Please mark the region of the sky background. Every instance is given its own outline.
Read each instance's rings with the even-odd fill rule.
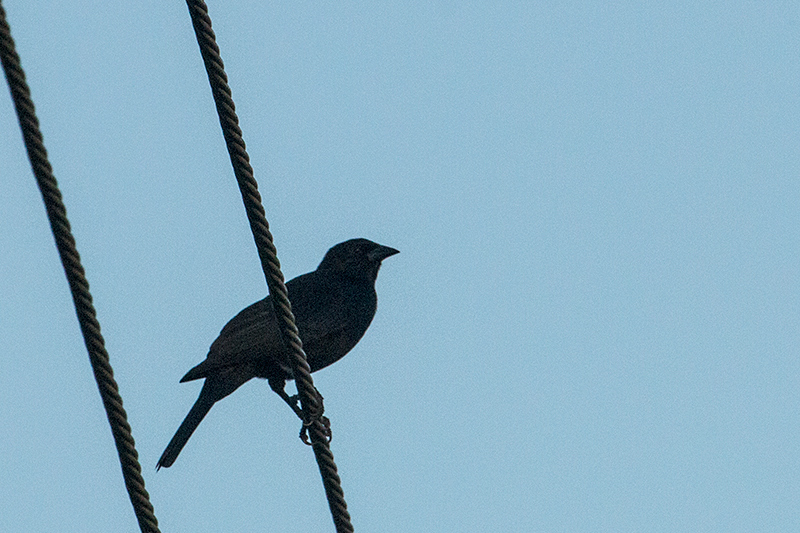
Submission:
[[[364,339],[344,360],[314,375],[333,426],[333,449],[356,532],[768,532],[800,530],[800,40],[800,10],[795,2],[250,2],[211,2],[210,12],[286,279],[314,269],[330,246],[360,236],[402,250],[384,263],[377,282],[379,311]],[[200,383],[178,384],[185,371],[201,361],[227,319],[266,294],[266,286],[226,150],[186,6],[181,2],[3,1],[27,76],[56,177],[59,181],[162,531],[334,531],[313,453],[298,440],[299,422],[262,380],[252,380],[212,409],[172,468],[155,472],[155,462],[199,393]],[[4,362],[0,377],[0,531],[138,531],[65,280],[6,88],[0,99],[0,337]]]

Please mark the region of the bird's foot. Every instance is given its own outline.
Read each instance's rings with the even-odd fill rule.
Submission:
[[[319,390],[315,388],[317,402],[315,408],[309,412],[307,416],[302,416],[303,424],[299,437],[307,446],[312,444],[309,433],[312,429],[316,431],[320,431],[325,439],[330,442],[332,435],[330,420],[324,414],[324,399]],[[315,426],[318,421],[320,426]]]
[[[284,390],[285,384],[285,380],[268,380],[271,387],[303,422],[299,437],[305,444],[311,445],[309,434],[310,429],[315,426],[316,421],[320,423],[321,429],[313,428],[317,430],[321,431],[323,436],[330,442],[332,435],[330,420],[323,415],[324,411],[324,399],[318,389],[314,388],[316,399],[315,406],[306,414],[300,406],[300,397],[298,393],[290,397]]]
[[[304,422],[299,435],[300,439],[307,445],[311,446],[312,444],[309,438],[309,431],[314,422],[319,421],[322,427],[322,432],[327,441],[331,443],[332,437],[332,433],[330,421],[327,416],[322,416],[317,419],[309,422]]]

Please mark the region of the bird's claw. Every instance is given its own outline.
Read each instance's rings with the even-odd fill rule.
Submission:
[[[306,416],[301,417],[303,424],[301,428],[299,438],[307,445],[311,445],[309,433],[312,426],[317,422],[321,423],[323,436],[330,442],[332,438],[331,424],[329,419],[323,415],[324,411],[324,398],[317,388],[314,388],[317,399],[317,408]]]
[[[312,444],[309,437],[309,429],[317,421],[321,423],[323,436],[330,442],[332,435],[330,422],[328,418],[323,415],[324,411],[324,398],[315,387],[314,390],[316,397],[315,408],[310,408],[308,413],[304,412],[301,407],[299,394],[289,396],[284,390],[285,381],[281,380],[271,380],[269,383],[271,387],[303,422],[299,437],[307,446]]]
[[[303,443],[309,446],[313,445],[309,438],[309,430],[315,419],[307,422],[304,422],[301,428],[299,436]],[[328,442],[331,442],[332,438],[332,433],[330,421],[327,416],[321,416],[318,420],[323,427],[323,433]]]

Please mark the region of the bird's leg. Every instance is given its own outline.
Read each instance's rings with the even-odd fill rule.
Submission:
[[[323,433],[330,443],[332,436],[330,421],[327,417],[322,414],[324,411],[324,398],[316,387],[314,389],[317,400],[317,411],[309,414],[311,415],[307,418],[303,417],[303,425],[301,428],[299,436],[306,445],[310,445],[312,444],[309,439],[309,429],[315,421],[319,421],[323,427]],[[299,394],[292,397],[292,398],[296,403],[299,399]]]
[[[324,428],[323,432],[330,442],[332,435],[330,420],[324,416],[315,417],[312,415],[310,420],[306,420],[303,412],[299,405],[299,394],[289,396],[285,391],[285,380],[281,379],[269,379],[268,382],[273,391],[281,397],[299,418],[304,422],[299,435],[302,441],[307,445],[311,445],[308,435],[308,431],[315,418],[319,419]],[[315,392],[317,396],[320,416],[323,411],[324,413],[323,397],[315,386]]]
[[[285,391],[285,380],[281,379],[276,379],[270,378],[268,381],[271,388],[278,396],[284,400],[298,417],[302,420],[304,419],[302,411],[298,404],[299,397],[296,395],[290,397]]]

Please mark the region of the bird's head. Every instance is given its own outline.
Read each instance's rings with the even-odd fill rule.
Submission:
[[[375,280],[381,264],[382,260],[400,252],[396,249],[378,244],[366,239],[358,238],[346,241],[336,245],[328,251],[319,266],[317,270],[332,270],[343,274],[348,277]]]

